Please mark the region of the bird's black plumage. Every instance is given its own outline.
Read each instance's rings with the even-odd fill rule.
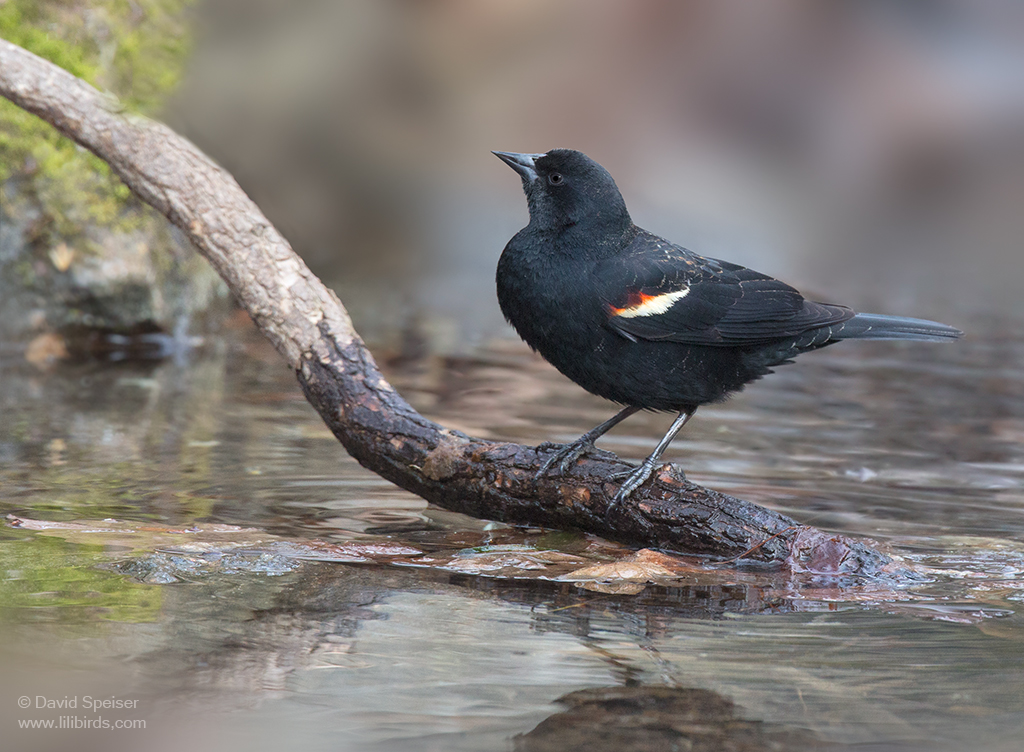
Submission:
[[[625,481],[616,499],[626,497],[649,477],[663,450],[698,406],[721,400],[801,353],[845,339],[903,339],[945,341],[959,338],[961,331],[930,321],[855,312],[847,307],[809,301],[789,285],[739,265],[700,256],[634,225],[614,180],[604,168],[578,151],[558,149],[542,154],[494,153],[521,175],[531,220],[505,247],[497,268],[497,292],[502,313],[526,342],[565,375],[590,392],[626,406],[618,415],[551,456],[541,473],[558,464],[563,472],[609,428],[640,409],[675,411],[680,415],[655,452]]]

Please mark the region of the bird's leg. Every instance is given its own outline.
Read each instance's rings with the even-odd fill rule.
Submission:
[[[607,512],[610,513],[617,505],[630,496],[632,492],[646,482],[653,472],[662,455],[672,441],[685,425],[696,411],[696,406],[687,410],[681,411],[655,449],[640,465],[627,476],[608,508]]]
[[[594,447],[595,441],[619,423],[639,411],[639,407],[627,406],[614,416],[583,435],[574,442],[563,445],[547,459],[535,476],[539,478],[548,472],[553,466],[558,465],[559,474],[566,473],[580,457]]]

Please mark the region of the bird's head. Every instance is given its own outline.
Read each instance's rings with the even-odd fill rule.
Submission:
[[[567,149],[554,149],[545,153],[535,154],[492,152],[521,175],[530,213],[530,225],[540,230],[561,231],[567,228],[581,225],[593,232],[621,232],[632,226],[626,206],[612,176],[600,165],[581,152]]]

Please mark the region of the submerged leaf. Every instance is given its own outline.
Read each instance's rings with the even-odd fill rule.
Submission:
[[[582,568],[562,576],[558,579],[577,582],[597,581],[608,582],[622,581],[635,582],[660,582],[670,580],[677,580],[679,575],[693,569],[681,559],[648,549],[642,549],[633,555],[618,561]]]

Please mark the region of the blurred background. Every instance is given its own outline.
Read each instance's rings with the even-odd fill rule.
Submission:
[[[493,272],[499,251],[528,216],[517,177],[489,153],[491,149],[532,152],[567,146],[586,152],[615,175],[636,223],[703,254],[726,258],[782,278],[820,298],[880,312],[945,319],[962,326],[976,317],[1020,315],[1024,307],[1024,6],[1013,0],[946,2],[767,0],[484,2],[463,1],[206,0],[195,7],[196,45],[165,117],[229,169],[315,270],[338,289],[365,334],[378,341],[413,332],[441,351],[457,350],[497,335],[508,336],[493,297]]]

